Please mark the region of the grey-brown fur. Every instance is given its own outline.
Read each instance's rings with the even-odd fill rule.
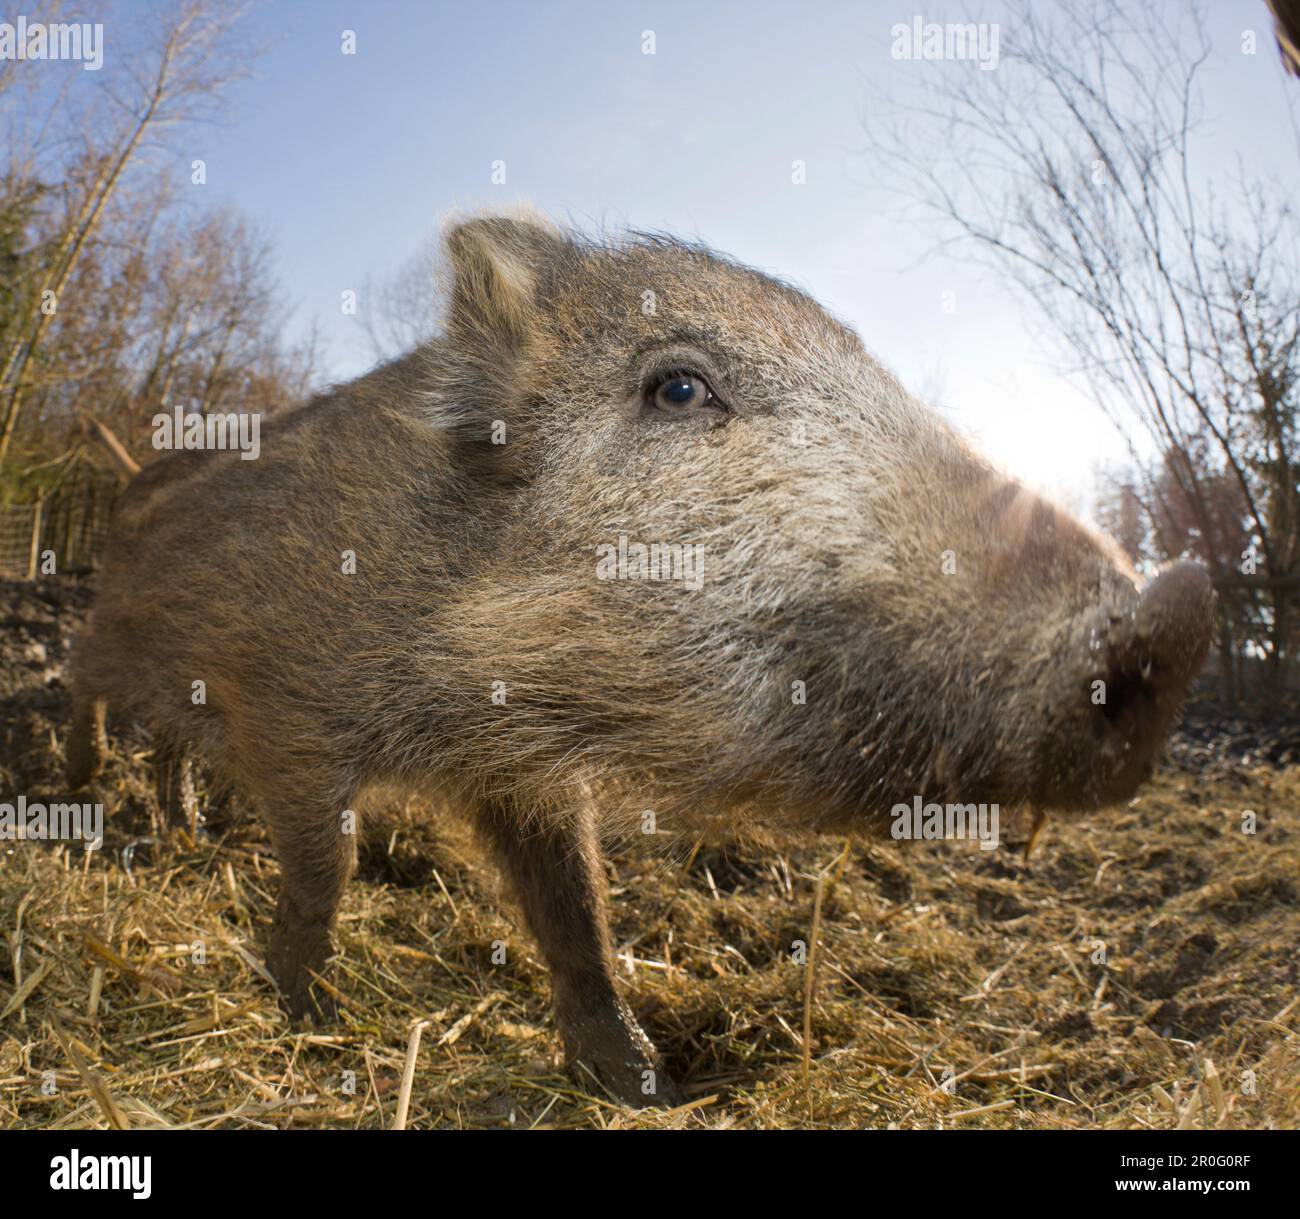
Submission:
[[[658,237],[591,245],[526,220],[470,220],[449,232],[450,304],[444,336],[357,381],[266,423],[259,461],[227,453],[177,453],[149,465],[123,494],[91,624],[77,646],[70,776],[79,784],[92,776],[102,704],[153,729],[165,769],[193,754],[261,805],[284,875],[270,961],[294,1013],[306,1010],[355,853],[341,817],[369,782],[400,780],[462,808],[497,854],[552,971],[566,1047],[630,1101],[664,1096],[652,1048],[615,992],[605,920],[600,833],[638,830],[647,809],[664,835],[743,815],[836,829],[885,826],[892,804],[927,798],[1085,810],[1128,795],[1141,780],[1207,641],[1211,595],[1196,569],[1176,568],[1139,601],[1131,572],[1112,546],[990,467],[866,353],[856,335],[800,292],[697,248]],[[597,545],[634,540],[704,546],[703,584],[596,579]],[[659,410],[645,400],[652,369],[701,371],[730,409]],[[1101,708],[1089,697],[1097,678],[1123,694]],[[356,552],[356,574],[341,574],[344,551]],[[206,682],[206,704],[192,701],[193,681]]]

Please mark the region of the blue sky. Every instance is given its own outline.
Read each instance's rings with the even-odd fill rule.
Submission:
[[[178,170],[187,180],[191,156],[207,160],[209,191],[253,217],[276,240],[278,272],[294,311],[291,327],[321,326],[329,375],[339,379],[367,368],[374,356],[360,319],[340,315],[339,293],[396,272],[449,210],[526,202],[584,228],[652,227],[695,238],[802,284],[859,330],[868,346],[914,388],[936,396],[949,418],[1019,476],[1082,508],[1097,460],[1121,458],[1125,449],[1095,406],[1061,376],[1029,331],[1017,298],[991,276],[949,254],[932,255],[932,237],[902,215],[880,210],[863,132],[868,85],[928,65],[890,61],[890,27],[921,13],[927,21],[961,17],[957,5],[825,0],[676,3],[653,0],[511,0],[370,2],[327,0],[257,5],[244,24],[250,42],[273,41],[249,80],[232,89],[220,123],[185,138]],[[1217,54],[1207,77],[1206,154],[1223,162],[1281,146],[1293,164],[1272,167],[1294,179],[1300,85],[1283,80],[1262,0],[1216,0],[1208,16]],[[1259,55],[1240,54],[1243,29],[1259,31]],[[796,157],[807,163],[807,184],[792,187],[789,168]],[[356,31],[357,54],[339,51],[344,29]],[[948,317],[939,308],[944,291],[956,292],[957,311]],[[491,183],[492,161],[506,162],[506,184]],[[644,30],[655,32],[656,54],[641,53]]]

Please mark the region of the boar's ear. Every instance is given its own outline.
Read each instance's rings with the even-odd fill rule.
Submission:
[[[527,339],[550,268],[568,243],[560,233],[533,221],[504,217],[468,220],[451,229],[446,238],[451,261],[452,279],[447,329],[453,340],[470,347],[510,351],[519,350]]]

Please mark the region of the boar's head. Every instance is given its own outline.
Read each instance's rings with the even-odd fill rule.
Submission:
[[[572,787],[601,788],[607,805],[697,817],[744,805],[822,824],[860,824],[916,797],[1083,811],[1128,797],[1144,778],[1208,645],[1214,596],[1203,570],[1183,562],[1139,588],[1119,548],[991,466],[867,352],[857,335],[798,289],[698,247],[653,235],[597,245],[520,218],[482,218],[451,229],[448,319],[425,374],[427,413],[457,437],[465,469],[474,471],[483,534],[477,564],[451,602],[448,682],[473,684],[479,708],[485,676],[504,682],[510,696],[488,724],[467,710],[464,731],[492,743],[494,779],[541,803]]]

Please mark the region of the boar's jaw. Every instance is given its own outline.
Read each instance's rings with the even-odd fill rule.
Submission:
[[[1171,723],[1206,655],[1213,623],[1214,595],[1207,573],[1197,564],[1181,561],[1168,568],[1131,598],[1087,613],[1072,623],[1063,647],[1063,672],[1074,674],[1064,698],[1048,716],[1049,731],[1042,748],[1035,803],[1043,808],[1071,811],[1092,809],[1128,798],[1150,774]]]

